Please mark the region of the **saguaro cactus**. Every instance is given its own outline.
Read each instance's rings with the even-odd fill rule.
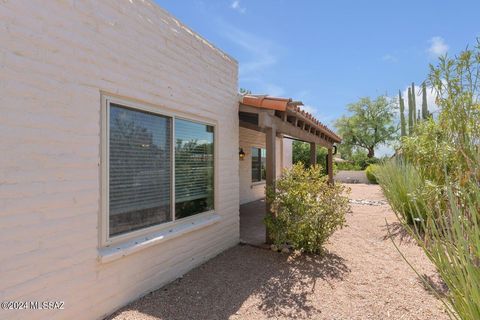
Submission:
[[[408,88],[408,127],[409,135],[413,135],[414,117],[414,108],[412,100],[412,95],[411,88]]]
[[[413,114],[413,120],[414,126],[417,120],[417,116],[416,111],[417,111],[416,104],[416,99],[415,97],[416,95],[414,82],[412,82],[411,87],[411,92],[412,102],[413,110],[412,108]]]
[[[405,107],[404,100],[402,96],[400,89],[399,92],[399,97],[400,113],[401,131],[401,135],[402,137],[406,135],[406,129],[405,116],[404,111],[405,113]]]
[[[430,115],[428,110],[427,99],[427,94],[425,81],[422,85],[422,116],[423,120],[426,120]]]

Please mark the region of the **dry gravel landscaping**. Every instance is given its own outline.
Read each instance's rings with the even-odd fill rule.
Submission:
[[[110,319],[118,320],[143,319],[270,319],[411,319],[448,319],[442,304],[422,283],[397,252],[389,238],[385,220],[390,224],[391,234],[406,256],[433,285],[441,288],[441,284],[431,263],[396,222],[396,218],[388,205],[383,203],[384,198],[378,186],[358,184],[351,186],[352,211],[347,218],[348,226],[334,234],[328,246],[329,253],[324,257],[278,253],[245,245],[232,248],[170,284],[138,300],[115,313]],[[374,201],[360,202],[365,199]]]

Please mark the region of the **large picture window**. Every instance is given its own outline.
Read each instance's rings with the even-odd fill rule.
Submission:
[[[111,104],[109,119],[109,235],[113,236],[171,220],[170,208],[171,204],[170,194],[171,182],[170,156],[171,124],[170,118],[126,108],[115,104]]]
[[[251,152],[252,150],[252,182],[257,182],[264,181],[266,178],[266,150],[263,148],[252,147]]]
[[[214,209],[214,126],[154,113],[128,106],[107,102],[107,179],[106,184],[108,192],[107,207],[108,238],[114,237],[138,230],[158,225]]]

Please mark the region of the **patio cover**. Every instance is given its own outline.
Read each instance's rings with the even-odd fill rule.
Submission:
[[[341,138],[326,126],[316,119],[310,114],[299,108],[304,104],[300,101],[295,101],[290,98],[273,97],[265,95],[256,95],[249,94],[241,96],[239,106],[239,126],[258,131],[264,132],[266,136],[266,186],[273,186],[276,175],[276,154],[275,150],[276,146],[275,139],[277,136],[290,138],[310,143],[310,163],[316,164],[316,153],[317,145],[328,148],[328,154],[326,163],[330,183],[333,183],[333,153],[334,143],[341,143]],[[267,203],[267,213],[271,211]],[[270,239],[267,233],[267,242]]]
[[[286,98],[272,97],[264,95],[243,95],[240,102],[239,113],[240,125],[251,129],[262,131],[269,127],[276,127],[277,133],[304,141],[318,144],[328,148],[332,148],[333,144],[341,142],[341,138],[326,126],[316,119],[309,113],[302,110],[299,106],[304,104],[300,101],[294,101],[290,98]]]

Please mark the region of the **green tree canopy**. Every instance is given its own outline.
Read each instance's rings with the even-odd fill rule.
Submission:
[[[310,144],[305,142],[297,141],[293,141],[292,160],[293,164],[302,163],[306,167],[310,167]],[[323,174],[327,174],[326,161],[326,156],[328,152],[326,148],[322,147],[317,147],[317,162],[322,168]]]
[[[348,105],[347,108],[350,114],[349,116],[343,116],[335,122],[335,126],[343,139],[342,143],[353,148],[363,148],[367,150],[369,159],[375,156],[375,148],[379,145],[387,143],[393,140],[396,136],[398,129],[394,121],[394,114],[395,104],[391,103],[386,96],[380,96],[373,100],[368,97],[362,98],[357,102]]]

